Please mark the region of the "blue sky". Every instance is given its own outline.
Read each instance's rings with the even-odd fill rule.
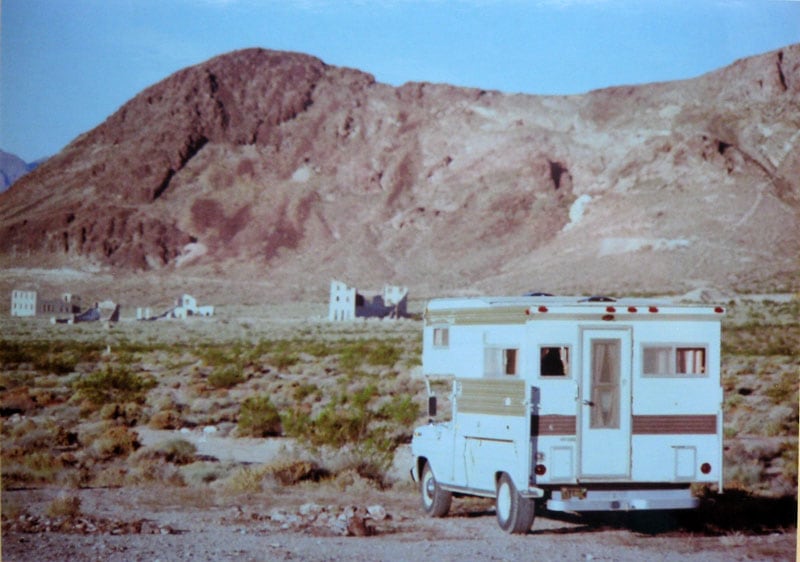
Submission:
[[[180,69],[232,50],[253,46],[309,53],[332,65],[353,67],[372,73],[378,81],[396,85],[409,81],[428,81],[533,94],[574,94],[608,86],[690,78],[728,64],[737,59],[800,42],[800,1],[793,0],[0,0],[0,147],[29,161],[56,153],[78,135],[93,128],[140,91]]]

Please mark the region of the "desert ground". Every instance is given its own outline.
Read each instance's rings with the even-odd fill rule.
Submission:
[[[424,518],[417,489],[408,476],[411,428],[426,421],[423,382],[418,378],[422,301],[412,303],[411,319],[330,324],[324,303],[286,303],[271,305],[218,307],[214,317],[137,323],[128,309],[118,324],[53,325],[45,318],[1,318],[0,354],[2,413],[2,560],[382,560],[794,560],[796,555],[797,489],[797,374],[800,367],[798,300],[788,295],[731,297],[724,325],[723,385],[725,390],[726,493],[700,489],[701,509],[686,513],[569,515],[540,511],[529,534],[509,537],[497,527],[492,501],[460,498],[446,519]]]

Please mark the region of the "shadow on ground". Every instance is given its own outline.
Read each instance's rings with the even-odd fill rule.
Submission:
[[[707,492],[702,494],[700,506],[696,510],[676,511],[608,512],[575,514],[544,511],[540,511],[539,515],[555,520],[561,520],[577,525],[563,528],[534,530],[532,534],[563,534],[582,533],[612,529],[628,529],[638,533],[651,535],[688,532],[709,535],[721,535],[730,533],[763,534],[774,532],[784,532],[797,526],[797,498],[789,496],[774,498],[755,496],[745,491],[731,490],[721,494]]]

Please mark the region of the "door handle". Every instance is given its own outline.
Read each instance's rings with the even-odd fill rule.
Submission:
[[[591,407],[595,405],[593,401],[587,400],[583,400],[583,405],[589,406]]]

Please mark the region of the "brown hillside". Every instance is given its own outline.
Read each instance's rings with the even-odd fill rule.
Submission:
[[[0,196],[0,263],[4,267],[48,267],[99,268],[118,275],[143,270],[205,278],[268,279],[268,294],[321,294],[332,276],[368,287],[390,282],[408,284],[417,295],[471,291],[496,293],[540,289],[555,291],[677,291],[703,284],[752,289],[798,289],[800,277],[800,45],[793,45],[687,81],[608,89],[565,98],[520,95],[419,83],[392,88],[357,70],[332,67],[310,56],[254,49],[233,52],[178,72],[141,93]]]

